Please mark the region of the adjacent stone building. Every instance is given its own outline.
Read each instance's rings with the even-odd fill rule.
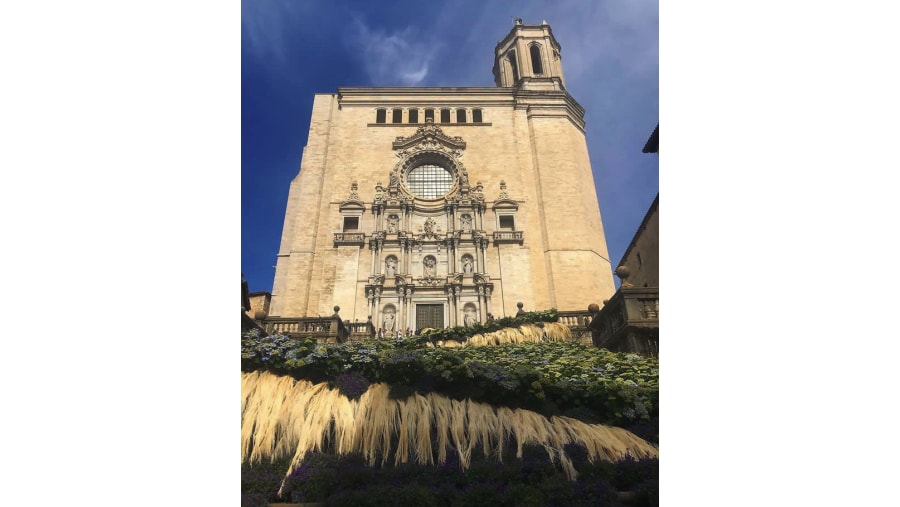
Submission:
[[[459,325],[515,314],[520,300],[529,309],[580,310],[586,301],[609,298],[615,290],[585,136],[584,110],[566,90],[560,47],[547,23],[528,26],[518,19],[510,32],[496,45],[493,70],[496,86],[448,88],[382,87],[339,88],[337,93],[315,95],[309,134],[298,175],[291,184],[268,316],[275,318],[327,316],[338,305],[345,320],[365,322],[370,315],[375,326],[398,330]]]

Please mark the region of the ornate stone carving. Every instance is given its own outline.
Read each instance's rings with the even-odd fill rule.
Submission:
[[[460,219],[461,228],[462,232],[471,232],[473,227],[473,221],[471,215],[467,214],[463,214]]]
[[[437,276],[436,269],[436,259],[432,256],[428,255],[423,260],[423,275],[425,279],[435,278]]]
[[[391,305],[385,307],[382,328],[386,331],[393,331],[395,326],[395,311],[393,306]]]
[[[466,254],[461,259],[462,263],[463,273],[466,274],[472,274],[474,271],[474,258],[470,255]]]
[[[399,217],[394,214],[388,216],[387,223],[387,233],[397,233],[399,229]]]
[[[505,180],[501,180],[500,185],[500,191],[498,199],[501,200],[510,198],[508,193],[507,190],[507,186]]]
[[[487,284],[491,283],[490,276],[486,274],[480,273],[475,273],[474,276],[474,282],[477,284]]]
[[[437,223],[430,217],[425,221],[424,225],[425,237],[431,239],[434,235],[434,227]]]
[[[464,326],[469,327],[474,326],[477,321],[476,312],[476,307],[470,303],[465,305],[464,310],[464,317],[463,322]]]
[[[359,201],[358,186],[357,182],[353,181],[351,184],[350,191],[348,198],[349,201]]]
[[[449,151],[465,149],[466,144],[460,136],[451,137],[444,134],[440,126],[430,123],[420,126],[414,134],[408,137],[398,136],[393,143],[393,149],[405,150],[411,147],[420,147],[426,144],[429,148],[434,149],[440,146]]]
[[[385,277],[393,279],[397,273],[396,272],[397,265],[397,261],[396,257],[392,256],[388,256],[385,261]]]

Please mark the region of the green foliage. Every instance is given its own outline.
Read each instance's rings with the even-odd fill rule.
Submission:
[[[357,341],[341,344],[316,344],[312,339],[293,339],[279,334],[262,338],[248,333],[241,338],[244,371],[264,369],[316,382],[334,382],[343,374],[359,374],[368,382],[385,382],[397,387],[396,396],[405,396],[415,390],[422,393],[434,391],[459,399],[469,398],[475,401],[533,410],[549,415],[564,414],[590,422],[626,426],[645,423],[649,428],[642,436],[656,442],[655,423],[658,413],[658,359],[621,353],[566,342],[510,344],[494,346],[447,348],[425,346],[435,335],[429,332],[423,337],[415,337]],[[527,313],[528,320],[555,318],[555,311]],[[456,327],[439,332],[455,332]]]
[[[538,324],[546,322],[556,322],[560,319],[558,313],[554,308],[546,311],[527,312],[523,315],[518,317],[508,317],[483,323],[475,323],[472,327],[459,326],[441,329],[433,329],[423,333],[419,338],[420,342],[428,341],[432,342],[454,340],[463,343],[476,334],[484,334],[497,331],[504,328],[512,327],[516,328],[526,324]]]

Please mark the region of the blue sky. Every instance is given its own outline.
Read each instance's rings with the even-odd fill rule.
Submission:
[[[492,72],[494,45],[511,29],[515,16],[532,25],[547,20],[562,47],[562,59],[569,93],[586,109],[586,134],[611,261],[616,266],[659,188],[657,156],[640,152],[659,119],[658,50],[658,4],[654,1],[547,1],[373,2],[274,0],[243,1],[241,24],[242,133],[241,142],[241,268],[252,291],[271,290],[290,181],[297,175],[307,138],[313,93],[332,93],[340,86],[494,86]]]

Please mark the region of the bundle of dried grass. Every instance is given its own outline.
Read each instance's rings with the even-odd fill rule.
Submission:
[[[382,466],[393,453],[395,465],[413,460],[422,465],[446,462],[448,450],[455,449],[464,469],[468,468],[473,450],[479,446],[484,456],[502,456],[504,444],[509,436],[514,437],[517,445],[517,456],[521,458],[524,444],[542,445],[553,462],[558,462],[573,481],[577,474],[563,447],[572,442],[585,446],[590,460],[614,461],[630,456],[638,458],[658,456],[658,448],[624,429],[588,423],[565,417],[547,418],[535,412],[493,406],[468,400],[458,401],[433,393],[424,396],[416,394],[405,399],[390,399],[387,384],[374,384],[356,401],[350,400],[325,383],[313,384],[267,373],[242,373],[242,401],[241,458],[252,462],[292,455],[291,471],[298,466],[309,451],[324,451],[342,454],[360,452],[373,466],[379,458]]]
[[[554,323],[543,323],[542,327],[529,324],[523,325],[517,328],[504,328],[491,333],[473,335],[467,340],[467,345],[474,346],[499,345],[509,343],[528,343],[574,341],[573,337],[567,325],[556,322]]]

